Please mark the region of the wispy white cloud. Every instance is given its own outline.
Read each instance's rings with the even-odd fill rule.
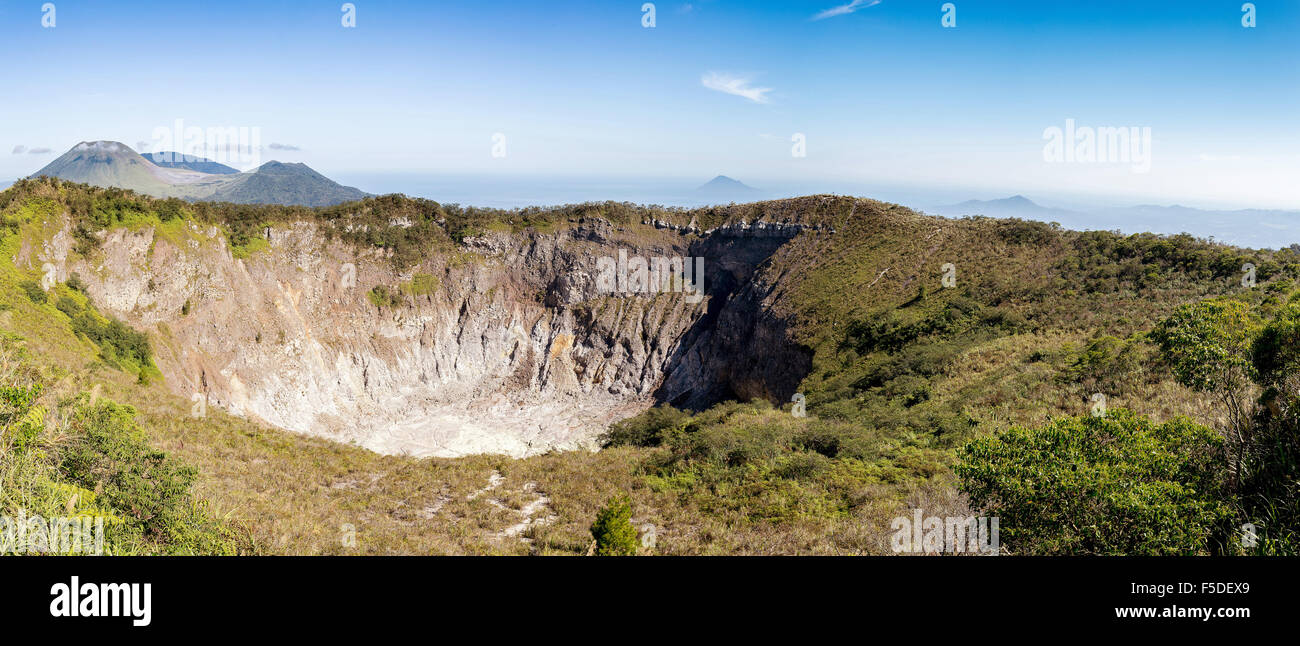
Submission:
[[[882,0],[851,0],[850,2],[824,10],[813,16],[812,20],[819,20],[853,13],[861,9],[868,8],[880,4]]]
[[[767,93],[771,92],[772,88],[751,86],[751,79],[716,72],[710,72],[702,77],[701,81],[703,86],[710,89],[745,98],[758,103],[768,103]]]

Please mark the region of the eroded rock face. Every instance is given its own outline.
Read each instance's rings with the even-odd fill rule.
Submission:
[[[327,241],[317,223],[301,222],[268,229],[269,248],[244,259],[234,257],[218,229],[190,224],[181,234],[119,229],[106,232],[92,260],[72,259],[66,239],[51,239],[39,255],[57,267],[60,280],[78,272],[97,306],[150,333],[167,385],[178,394],[286,429],[359,444],[376,451],[431,456],[502,453],[520,457],[553,449],[589,448],[607,425],[662,400],[700,408],[727,396],[785,398],[806,372],[810,354],[787,341],[784,323],[764,308],[766,287],[753,281],[755,267],[799,229],[731,228],[701,238],[691,231],[646,227],[626,232],[601,219],[587,219],[555,234],[492,233],[469,239],[453,254],[435,254],[401,273],[377,251],[360,254],[348,244]],[[687,299],[683,293],[607,294],[597,289],[598,257],[617,257],[620,249],[639,257],[705,256],[707,299]],[[400,304],[377,306],[366,294],[372,287],[408,284],[416,273],[436,277],[436,288],[404,296]]]
[[[703,317],[683,336],[664,382],[656,393],[658,399],[683,408],[702,409],[724,399],[766,399],[778,404],[788,401],[811,368],[812,351],[790,341],[787,321],[772,311],[770,295],[775,287],[755,270],[792,237],[802,232],[804,228],[768,226],[739,226],[720,228],[693,243],[691,253],[711,260],[709,307]],[[772,232],[784,230],[787,235],[777,235]]]

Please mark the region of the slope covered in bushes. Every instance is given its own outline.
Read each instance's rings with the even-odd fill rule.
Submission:
[[[222,533],[178,510],[200,501],[248,541],[224,545],[276,553],[586,553],[595,516],[611,497],[627,494],[633,526],[656,526],[657,554],[888,553],[889,520],[916,507],[941,516],[999,511],[992,497],[962,488],[957,475],[973,441],[1036,447],[990,461],[989,488],[1021,458],[1048,466],[1078,447],[1026,439],[1057,429],[1089,429],[1096,405],[1133,412],[1133,437],[1166,437],[1149,429],[1210,429],[1245,466],[1227,489],[1194,489],[1210,497],[1195,527],[1215,526],[1218,538],[1241,520],[1255,520],[1275,551],[1294,551],[1283,530],[1295,523],[1293,415],[1290,401],[1266,394],[1292,388],[1289,353],[1274,350],[1250,359],[1249,426],[1235,426],[1216,394],[1186,380],[1154,331],[1184,305],[1218,297],[1242,304],[1261,327],[1249,348],[1292,347],[1298,256],[1292,251],[1246,251],[1189,237],[1066,231],[1049,224],[1009,220],[933,218],[878,201],[826,196],[689,211],[608,203],[510,211],[482,210],[390,195],[323,209],[189,204],[40,179],[1,193],[0,326],[25,337],[35,363],[62,372],[65,402],[98,383],[135,409],[86,409],[65,419],[112,468],[77,459],[46,463],[64,483],[94,492],[99,475],[141,459],[190,497],[167,494],[154,501],[162,526],[140,525],[135,543],[153,551],[184,551]],[[793,401],[724,402],[699,412],[658,407],[610,428],[604,451],[555,453],[516,461],[494,456],[423,460],[381,455],[271,429],[212,410],[203,419],[155,383],[147,345],[97,312],[72,281],[44,290],[39,273],[12,262],[31,242],[50,238],[42,223],[65,211],[77,217],[77,249],[91,254],[104,227],[152,227],[162,236],[181,236],[190,222],[224,230],[234,254],[257,254],[267,224],[310,218],[361,250],[382,250],[396,264],[408,263],[433,247],[456,250],[463,239],[490,230],[545,231],[598,216],[632,230],[648,219],[701,229],[764,218],[825,225],[833,235],[797,235],[760,267],[763,311],[788,323],[789,336],[813,357]],[[1050,519],[1007,532],[1007,547],[1025,554],[1073,549],[1099,552],[1209,552],[1218,549],[1195,530],[1199,543],[1086,542],[1052,528]],[[95,440],[90,427],[104,425],[144,441],[123,457],[115,441]],[[537,492],[545,492],[547,521],[509,535],[523,509],[536,509]],[[434,289],[423,277],[375,294],[380,300]],[[149,457],[147,444],[198,467],[197,475]],[[1158,468],[1138,463],[1155,489],[1165,486]],[[1234,445],[1233,428],[1248,430],[1255,442]],[[1244,264],[1254,265],[1255,285],[1243,285]],[[1153,496],[1144,509],[1161,510],[1170,500]],[[1224,504],[1233,509],[1228,522],[1213,525]],[[492,482],[502,483],[491,494],[475,495]],[[126,484],[119,495],[144,495]]]

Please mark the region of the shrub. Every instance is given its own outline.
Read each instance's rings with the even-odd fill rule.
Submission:
[[[232,549],[219,530],[191,497],[190,489],[197,476],[197,471],[172,459],[165,453],[149,447],[145,442],[145,433],[134,423],[135,409],[102,399],[93,405],[84,396],[76,406],[69,425],[72,438],[60,451],[59,469],[70,482],[85,489],[100,491],[99,498],[116,511],[128,533],[155,545],[163,552],[206,553],[223,553]]]
[[[68,279],[65,284],[71,289],[84,293],[88,290],[85,284],[77,273],[73,273]]]
[[[1296,394],[1300,383],[1300,307],[1292,305],[1279,312],[1255,338],[1252,349],[1252,362],[1265,391],[1262,399],[1265,405],[1259,410],[1245,451],[1241,496],[1244,520],[1261,526],[1259,551],[1263,553],[1300,553],[1300,398]]]
[[[28,280],[29,281],[22,281],[19,286],[31,301],[37,304],[45,304],[48,300],[48,296],[37,282]]]
[[[981,304],[963,296],[953,296],[938,310],[909,312],[902,310],[888,310],[880,314],[850,322],[844,344],[862,354],[877,350],[891,351],[906,348],[922,337],[959,331],[971,326],[973,317],[981,311]]]
[[[996,233],[1007,243],[1023,245],[1046,246],[1058,239],[1062,233],[1059,224],[1022,220],[1013,218],[995,222]]]
[[[630,500],[625,496],[619,496],[612,499],[598,512],[597,517],[590,530],[596,543],[595,554],[601,556],[628,556],[635,555],[639,544],[637,533],[631,522],[631,513]]]
[[[440,282],[437,277],[429,274],[417,273],[412,276],[411,281],[401,286],[402,291],[413,296],[429,295],[436,291]]]
[[[1144,368],[1150,361],[1150,346],[1137,339],[1122,339],[1108,335],[1100,335],[1090,340],[1070,365],[1063,370],[1061,377],[1066,382],[1083,384],[1100,389],[1111,394],[1121,393],[1137,383]]]
[[[89,303],[83,303],[79,298],[65,297],[59,299],[56,307],[71,319],[73,331],[87,338],[99,346],[101,358],[108,363],[122,369],[132,366],[138,369],[151,366],[151,349],[146,335],[135,330],[118,320],[101,316]]]
[[[645,447],[658,446],[665,444],[671,431],[680,428],[691,418],[690,414],[666,404],[662,404],[646,411],[642,414],[611,425],[601,438],[602,446],[606,448],[618,446],[641,446]]]
[[[973,504],[1000,518],[1007,549],[1024,554],[1192,554],[1221,551],[1224,525],[1231,516],[1222,480],[1222,439],[1216,432],[1180,417],[1159,425],[1123,409],[1113,409],[1104,417],[1063,417],[1039,428],[1014,427],[993,436],[979,438],[962,447],[955,471]]]
[[[87,393],[57,403],[45,386],[54,375],[27,360],[26,349],[15,339],[0,337],[0,371],[9,383],[0,388],[0,514],[11,516],[22,511],[30,517],[56,518],[74,515],[103,523],[103,547],[108,554],[221,554],[239,551],[239,541],[190,491],[196,472],[146,444],[144,431],[134,422],[135,410],[101,398],[94,403]],[[50,546],[43,535],[9,548],[19,551],[43,550]],[[55,548],[53,553],[70,553]]]
[[[0,438],[0,450],[7,443],[14,452],[22,452],[28,447],[43,428],[38,418],[33,418],[32,414],[35,402],[44,390],[40,384],[0,386],[0,429],[4,430],[4,437]]]
[[[1184,385],[1214,395],[1223,408],[1228,420],[1227,435],[1229,446],[1233,489],[1239,485],[1239,478],[1246,468],[1245,461],[1250,450],[1255,401],[1255,382],[1259,376],[1252,359],[1256,321],[1245,303],[1227,299],[1215,299],[1182,306],[1155,327],[1150,336],[1159,346],[1166,362],[1171,365],[1175,378]]]
[[[397,306],[401,301],[401,296],[399,291],[383,285],[378,285],[369,290],[367,296],[372,304],[379,308]]]

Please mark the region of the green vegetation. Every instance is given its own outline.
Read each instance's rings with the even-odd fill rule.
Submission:
[[[1110,393],[1130,391],[1141,385],[1144,367],[1156,361],[1156,351],[1146,340],[1145,334],[1134,334],[1124,340],[1110,335],[1100,334],[1090,339],[1057,378],[1062,384],[1077,383],[1084,384],[1094,392]]]
[[[973,502],[1003,517],[1008,548],[1023,553],[1156,554],[1169,553],[1295,553],[1300,546],[1300,436],[1296,413],[1300,397],[1293,371],[1300,308],[1264,300],[1257,310],[1274,315],[1261,327],[1260,316],[1241,300],[1217,298],[1180,306],[1155,326],[1149,336],[1175,380],[1189,388],[1212,395],[1224,421],[1218,433],[1179,417],[1159,426],[1128,411],[1112,410],[1104,418],[1063,418],[1038,429],[1015,428],[966,444],[956,470]],[[1131,344],[1102,336],[1074,364],[1121,364]],[[1248,524],[1256,528],[1245,541],[1236,528]]]
[[[671,433],[684,428],[691,419],[691,414],[664,404],[652,408],[638,416],[611,425],[602,439],[602,443],[605,447],[618,446],[631,446],[656,447],[664,445]]]
[[[66,282],[65,284],[68,288],[85,294],[87,291],[87,287],[81,279],[79,275],[73,273]]]
[[[22,181],[1,194],[0,322],[27,337],[42,365],[68,372],[5,394],[17,416],[4,435],[24,457],[122,520],[134,551],[182,552],[212,544],[270,553],[583,554],[600,519],[626,537],[618,495],[658,530],[656,552],[667,554],[888,554],[889,519],[920,507],[929,515],[1000,514],[1004,545],[1014,553],[1204,553],[1245,551],[1236,530],[1247,521],[1259,527],[1258,553],[1297,553],[1300,360],[1300,253],[1242,250],[1184,236],[1068,232],[1053,225],[1012,220],[928,218],[896,205],[830,195],[694,210],[601,203],[497,212],[389,195],[321,209],[168,201],[43,179]],[[78,254],[94,254],[101,228],[154,226],[161,236],[180,236],[198,224],[224,230],[237,257],[266,248],[265,228],[303,219],[321,224],[326,236],[384,256],[404,272],[433,253],[452,266],[475,257],[458,243],[489,232],[561,230],[586,218],[604,218],[629,237],[649,218],[707,228],[756,218],[823,225],[837,233],[799,235],[762,263],[756,282],[770,287],[764,309],[810,358],[810,370],[777,389],[740,367],[725,385],[739,398],[695,412],[660,406],[609,428],[602,452],[556,452],[516,461],[490,455],[442,461],[389,456],[259,426],[212,409],[204,420],[189,417],[189,404],[156,383],[147,341],[94,309],[80,280],[41,291],[31,262],[15,260],[66,210],[74,215]],[[387,308],[438,292],[442,278],[434,271],[367,291],[372,305]],[[501,537],[537,495],[544,490],[551,520],[525,529],[526,543]],[[80,392],[101,381],[124,406],[74,412]],[[162,489],[145,491],[127,480],[108,490],[114,473],[147,473]],[[70,432],[89,459],[63,460],[64,433]],[[1112,406],[1104,419],[1083,416],[1098,393]],[[57,407],[59,426],[35,423],[31,410]],[[1255,264],[1259,287],[1241,288],[1242,263]],[[787,402],[794,392],[805,396],[807,416],[796,416]],[[356,548],[339,542],[342,525],[358,527]],[[472,498],[495,473],[505,479],[499,490]],[[956,286],[941,284],[945,262],[956,265]],[[206,516],[187,515],[190,503],[210,505]],[[5,491],[39,491],[30,479]],[[232,526],[244,532],[236,543],[224,543]],[[49,495],[50,510],[70,499]],[[224,518],[215,531],[202,518]]]
[[[99,347],[101,359],[114,367],[131,372],[153,369],[150,347],[147,336],[136,331],[120,321],[102,316],[84,294],[68,291],[56,304],[57,309],[69,318],[73,332],[86,338]]]
[[[467,237],[478,236],[492,230],[519,231],[529,229],[546,232],[585,218],[603,218],[621,226],[653,219],[685,224],[695,217],[699,227],[713,227],[734,216],[722,207],[690,210],[612,202],[588,203],[546,208],[533,207],[511,210],[465,207],[398,195],[377,196],[329,207],[310,207],[213,202],[185,202],[176,198],[156,199],[123,189],[96,188],[48,177],[19,180],[0,194],[0,214],[34,199],[57,199],[74,217],[78,252],[84,255],[97,246],[95,231],[120,226],[160,225],[189,220],[222,227],[235,258],[246,258],[268,247],[264,232],[268,226],[302,220],[314,221],[324,226],[327,238],[337,238],[363,249],[383,249],[396,268],[405,269],[426,257],[431,248],[449,253]]]
[[[636,529],[632,526],[630,501],[625,495],[611,500],[598,513],[590,530],[595,543],[594,554],[598,556],[636,556],[638,541]]]
[[[744,404],[728,402],[694,415],[666,407],[657,407],[645,415],[613,425],[605,437],[605,446],[664,447],[646,460],[647,484],[652,490],[668,492],[705,512],[737,516],[754,523],[783,523],[848,518],[864,501],[860,496],[866,487],[924,482],[946,471],[949,458],[943,452],[915,446],[895,446],[883,441],[881,434],[838,419],[799,419],[760,400]]]
[[[59,449],[57,471],[68,481],[84,490],[100,491],[99,500],[121,520],[122,540],[167,553],[212,554],[235,553],[238,543],[231,533],[210,517],[204,506],[193,499],[190,491],[198,473],[191,467],[179,464],[164,453],[146,445],[144,432],[134,423],[135,409],[105,400],[92,404],[84,397],[73,408],[66,431],[73,438]]]
[[[429,274],[417,273],[413,275],[411,281],[402,284],[400,288],[403,293],[414,297],[430,295],[437,291],[440,282],[437,277]]]
[[[245,233],[232,234],[230,239],[232,256],[239,259],[247,259],[258,253],[269,249],[270,243],[265,238],[258,236],[250,236]]]
[[[1213,300],[1180,307],[1153,330],[1152,338],[1159,346],[1177,379],[1187,387],[1220,395],[1221,402],[1230,412],[1230,422],[1235,425],[1247,423],[1245,395],[1253,373],[1250,358],[1254,323],[1244,302],[1232,300]]]
[[[908,507],[945,508],[960,516],[976,510],[1002,516],[1005,545],[1015,553],[1211,553],[1240,551],[1236,528],[1243,523],[1287,528],[1280,539],[1261,528],[1260,541],[1271,553],[1295,551],[1295,444],[1272,444],[1252,475],[1235,484],[1233,474],[1263,449],[1241,449],[1218,384],[1242,388],[1256,324],[1242,310],[1274,311],[1287,302],[1300,267],[1295,251],[1244,251],[1183,236],[1069,232],[1047,224],[982,219],[937,221],[857,204],[854,219],[841,218],[833,204],[822,207],[838,230],[830,240],[798,238],[776,253],[766,274],[782,278],[773,307],[796,321],[791,333],[813,350],[812,370],[796,390],[807,398],[806,419],[759,404],[725,403],[695,414],[660,407],[611,427],[605,445],[645,447],[644,484],[712,517],[731,519],[731,529],[756,524],[777,528],[821,526],[842,533],[840,520],[882,524]],[[879,539],[857,536],[836,541],[843,550],[881,551]],[[1098,393],[1109,399],[1112,413],[1104,421],[1082,416]],[[1241,289],[1239,269],[1247,260],[1259,267],[1260,289]],[[956,287],[941,286],[941,264],[958,260]],[[1051,484],[1027,488],[1025,469],[1038,469]],[[1288,328],[1278,328],[1267,345],[1287,346]],[[1234,361],[1200,369],[1200,361],[1230,355]],[[1285,438],[1287,421],[1273,420],[1272,438]],[[1254,512],[1243,508],[1249,495],[1260,500]],[[1257,387],[1234,396],[1252,402]],[[1208,305],[1179,307],[1209,297]],[[1264,435],[1257,422],[1247,434]]]
[[[1037,429],[1014,427],[993,436],[978,438],[962,448],[956,471],[973,503],[1001,521],[1002,548],[1013,554],[1197,554],[1222,551],[1222,529],[1231,512],[1223,494],[1222,439],[1211,430],[1180,417],[1158,425],[1123,409],[1110,409],[1105,416],[1064,417]]]
[[[1296,370],[1300,353],[1300,306],[1290,304],[1280,309],[1256,335],[1251,346],[1251,364],[1256,381],[1262,392],[1253,411],[1253,422],[1241,439],[1239,496],[1243,520],[1262,527],[1257,552],[1268,554],[1300,554],[1300,371]]]
[[[48,296],[37,281],[28,280],[19,283],[19,287],[33,303],[40,304],[45,304],[48,300]]]
[[[1159,326],[1162,348],[1180,380],[1192,387],[1213,392],[1228,420],[1224,431],[1231,451],[1227,467],[1236,501],[1238,523],[1257,525],[1259,553],[1295,553],[1300,550],[1300,436],[1300,392],[1294,370],[1300,307],[1267,301],[1254,313],[1239,303],[1205,302],[1184,306]]]
[[[385,307],[394,307],[402,303],[401,291],[382,285],[378,285],[367,291],[367,297],[372,304],[381,309]]]
[[[59,518],[85,518],[103,525],[102,546],[107,554],[232,554],[242,549],[232,530],[211,515],[206,505],[191,492],[196,471],[147,446],[144,434],[135,421],[136,410],[84,393],[61,398],[45,386],[52,376],[30,362],[20,341],[11,337],[0,341],[0,370],[11,385],[0,386],[0,513],[14,518],[40,516],[46,523]],[[53,549],[60,553],[76,552],[67,545],[51,547],[47,536],[31,537],[20,551]],[[85,537],[81,549],[92,550],[91,537]]]
[[[372,304],[381,309],[396,307],[407,302],[408,297],[414,299],[423,296],[428,297],[437,291],[440,281],[438,277],[429,274],[415,273],[411,280],[394,287],[383,285],[377,285],[368,290],[367,297]]]
[[[1220,299],[1181,306],[1155,328],[1151,337],[1159,346],[1176,379],[1185,386],[1214,395],[1227,417],[1226,432],[1229,438],[1233,474],[1240,474],[1250,431],[1252,400],[1255,394],[1251,382],[1254,375],[1251,359],[1251,346],[1256,324],[1246,304],[1239,301]]]

